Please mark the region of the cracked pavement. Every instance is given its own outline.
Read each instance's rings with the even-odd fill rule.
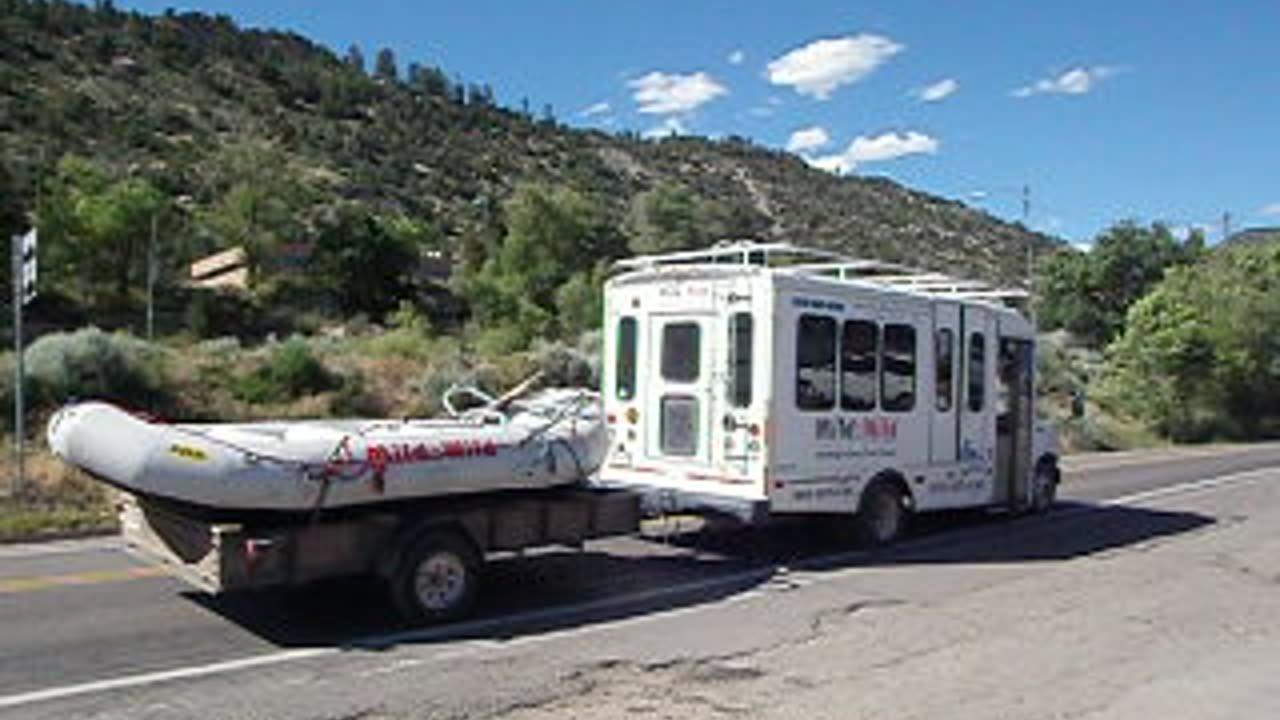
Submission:
[[[729,654],[705,655],[696,652],[650,663],[618,662],[588,666],[561,678],[562,691],[555,699],[492,714],[507,720],[578,717],[597,719],[648,717],[853,718],[1130,718],[1158,712],[1161,718],[1270,718],[1280,712],[1280,642],[1275,620],[1280,601],[1280,484],[1269,482],[1161,504],[1185,507],[1222,521],[1045,566],[1029,563],[970,568],[970,576],[953,585],[943,578],[922,579],[940,568],[917,565],[875,567],[802,591],[815,595],[806,616],[786,637]],[[882,598],[849,602],[837,596],[873,590]]]

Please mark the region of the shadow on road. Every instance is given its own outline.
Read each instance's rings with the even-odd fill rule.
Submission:
[[[362,580],[324,583],[288,591],[259,591],[215,597],[193,592],[186,595],[190,600],[280,647],[340,646],[374,650],[405,643],[443,642],[467,638],[504,639],[705,604],[761,586],[781,567],[821,572],[883,566],[1060,561],[1159,542],[1214,525],[1214,517],[1133,507],[1063,503],[1048,515],[1013,518],[975,513],[939,514],[920,519],[907,540],[892,548],[861,551],[834,547],[809,525],[790,523],[767,528],[735,528],[687,533],[671,538],[669,543],[634,538],[603,542],[586,551],[557,551],[491,561],[486,572],[482,604],[474,621],[406,634],[379,583]],[[383,640],[360,643],[351,638],[381,636]]]

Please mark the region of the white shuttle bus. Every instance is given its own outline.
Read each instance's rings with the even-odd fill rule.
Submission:
[[[1056,428],[1035,418],[1033,323],[1015,306],[1027,295],[935,273],[776,243],[733,242],[703,250],[639,257],[621,262],[605,288],[604,408],[610,432],[601,483],[639,488],[660,511],[726,512],[752,523],[780,515],[844,515],[867,543],[885,543],[897,538],[912,512],[1000,506],[1015,511],[1044,511],[1053,503],[1059,478]]]

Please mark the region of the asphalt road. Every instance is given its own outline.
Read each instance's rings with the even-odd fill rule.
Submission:
[[[930,566],[928,576],[966,583],[958,570],[976,565],[997,573],[1032,562],[1070,561],[1195,530],[1218,520],[1211,515],[1132,508],[1127,500],[1160,496],[1160,490],[1263,468],[1280,468],[1280,445],[1170,450],[1070,459],[1058,509],[1048,517],[1016,519],[947,516],[921,522],[901,548],[878,552],[836,552],[799,527],[784,527],[765,532],[674,533],[664,540],[623,538],[591,543],[585,552],[552,552],[494,562],[478,619],[425,632],[401,627],[378,588],[362,583],[336,583],[297,591],[210,598],[129,555],[112,538],[35,546],[0,547],[0,712],[21,716],[231,716],[252,715],[251,709],[206,713],[252,680],[292,683],[316,702],[354,672],[389,678],[428,662],[457,657],[451,668],[470,668],[456,688],[474,688],[449,711],[475,717],[511,706],[510,694],[534,681],[537,660],[462,661],[496,644],[518,648],[531,641],[571,658],[583,629],[624,633],[617,649],[619,668],[659,649],[693,641],[698,631],[663,629],[664,620],[765,596],[783,604],[795,577],[861,568]],[[786,633],[785,623],[765,622],[740,628],[743,642],[764,643],[771,632]],[[366,699],[353,705],[368,717],[378,717],[382,702]],[[346,716],[307,709],[308,703],[296,703],[297,717]],[[783,605],[775,617],[802,616]]]

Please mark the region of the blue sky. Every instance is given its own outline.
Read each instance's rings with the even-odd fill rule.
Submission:
[[[243,25],[294,30],[342,53],[354,42],[371,62],[379,47],[392,48],[402,68],[411,60],[441,66],[449,75],[493,86],[500,103],[517,108],[526,97],[536,113],[548,103],[563,122],[615,131],[747,136],[759,144],[791,149],[831,172],[887,176],[915,188],[963,201],[1009,219],[1021,218],[1020,187],[1031,188],[1030,225],[1083,244],[1117,219],[1162,220],[1178,227],[1203,226],[1216,241],[1226,212],[1233,228],[1280,224],[1280,3],[1275,0],[1150,0],[833,2],[828,0],[648,0],[644,2],[477,0],[444,3],[206,0],[198,5],[148,0],[118,0],[117,5],[155,14],[169,8],[229,14]]]

